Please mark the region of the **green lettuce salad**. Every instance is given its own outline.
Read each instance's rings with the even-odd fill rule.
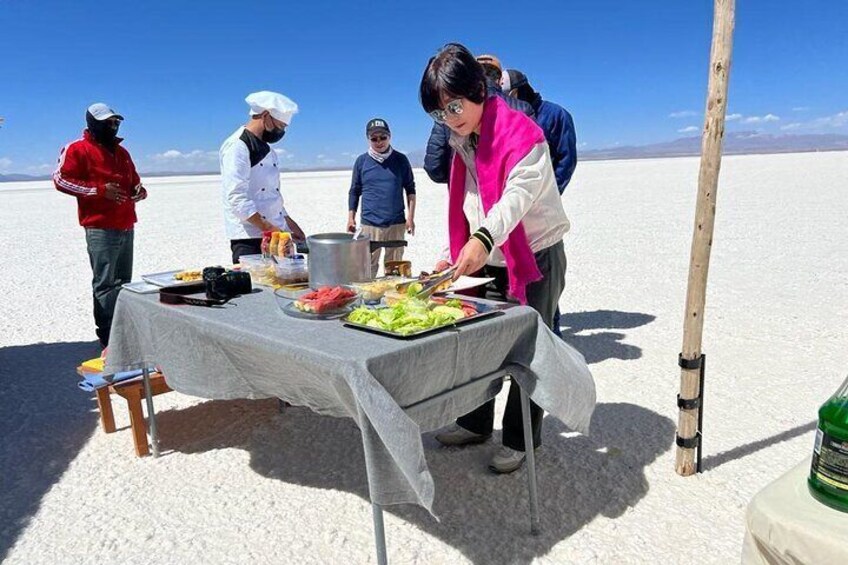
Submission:
[[[347,319],[351,322],[394,332],[403,335],[407,335],[428,329],[452,324],[456,321],[466,317],[460,301],[455,299],[449,300],[444,304],[433,306],[432,302],[409,298],[392,306],[374,309],[361,306],[352,311]]]

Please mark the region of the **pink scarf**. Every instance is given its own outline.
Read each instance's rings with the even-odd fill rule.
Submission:
[[[478,189],[485,214],[502,196],[508,176],[516,164],[528,155],[535,145],[545,141],[543,132],[532,120],[520,112],[510,108],[498,96],[485,100],[481,122],[479,140],[475,155]],[[523,223],[519,223],[500,247],[506,261],[509,284],[509,293],[522,304],[526,304],[526,286],[542,278],[523,228]],[[468,221],[463,212],[463,203],[465,195],[466,167],[460,155],[454,154],[449,182],[449,199],[448,222],[451,257],[455,263],[462,248],[469,241],[470,231]]]

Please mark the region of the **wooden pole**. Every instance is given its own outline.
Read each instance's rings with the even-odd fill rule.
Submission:
[[[706,107],[693,238],[691,249],[682,350],[682,359],[695,360],[701,357],[702,336],[707,278],[715,217],[716,197],[721,160],[727,102],[727,95],[735,14],[735,0],[714,0],[714,20]],[[700,369],[681,369],[680,380],[680,399],[694,399],[700,396]],[[678,436],[683,439],[694,438],[697,432],[699,408],[679,409]],[[676,472],[686,477],[696,471],[694,460],[695,448],[677,447]]]

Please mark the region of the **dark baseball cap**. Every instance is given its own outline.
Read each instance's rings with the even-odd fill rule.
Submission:
[[[390,134],[389,124],[382,118],[375,118],[370,120],[369,120],[366,126],[366,135],[370,135],[373,131],[384,131],[388,134]]]

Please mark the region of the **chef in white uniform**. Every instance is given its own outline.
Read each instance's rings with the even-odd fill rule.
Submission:
[[[231,243],[233,262],[238,262],[240,255],[260,253],[263,231],[290,231],[295,240],[304,240],[305,236],[298,224],[288,215],[280,189],[280,174],[277,154],[269,145],[281,140],[298,108],[294,102],[282,94],[266,91],[249,94],[245,100],[250,108],[250,120],[225,140],[219,151],[226,231]]]

